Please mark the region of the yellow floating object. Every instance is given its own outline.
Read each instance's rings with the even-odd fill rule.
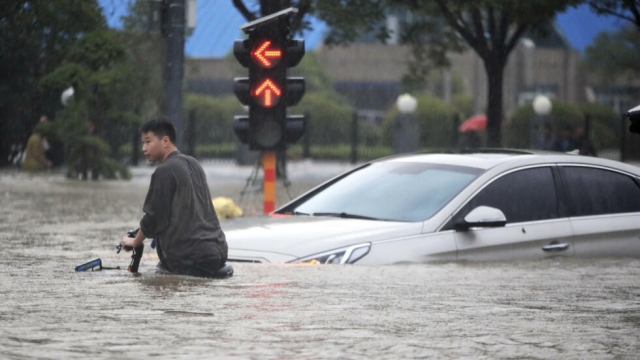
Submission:
[[[243,210],[238,206],[234,202],[231,198],[221,197],[217,197],[212,200],[212,202],[215,210],[218,217],[225,218],[234,218],[243,215]]]

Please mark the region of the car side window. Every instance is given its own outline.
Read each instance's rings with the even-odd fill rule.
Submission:
[[[488,185],[469,202],[464,207],[459,214],[459,219],[464,218],[468,212],[481,205],[493,207],[501,210],[505,215],[508,223],[513,223],[558,218],[558,204],[552,171],[550,167],[539,167],[521,170],[502,176]]]
[[[572,166],[561,167],[566,184],[569,212],[570,216],[584,216],[635,212],[640,212],[640,188],[637,182],[627,175],[603,169]]]

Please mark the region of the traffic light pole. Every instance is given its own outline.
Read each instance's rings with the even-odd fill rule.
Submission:
[[[276,192],[276,155],[274,151],[264,151],[262,154],[262,165],[264,174],[263,181],[263,212],[266,214],[273,212],[275,210]]]
[[[165,33],[166,52],[165,63],[165,71],[163,109],[164,114],[172,121],[176,131],[176,145],[180,150],[182,143],[183,132],[182,105],[182,84],[184,72],[184,43],[185,21],[185,0],[165,0],[166,8]]]

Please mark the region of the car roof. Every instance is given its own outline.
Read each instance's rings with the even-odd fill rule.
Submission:
[[[420,153],[405,154],[388,157],[378,160],[388,162],[417,162],[463,166],[487,170],[502,165],[512,166],[517,167],[517,166],[541,163],[559,163],[593,165],[618,169],[636,174],[640,174],[640,168],[620,162],[597,157],[583,156],[575,154],[545,151],[538,151],[503,149],[473,149],[456,152],[442,152]]]

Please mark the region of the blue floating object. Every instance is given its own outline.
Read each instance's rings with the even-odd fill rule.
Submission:
[[[98,258],[88,262],[75,267],[75,271],[77,272],[81,272],[90,270],[93,271],[97,271],[102,270],[102,263],[100,258]],[[94,268],[98,268],[97,270]]]

